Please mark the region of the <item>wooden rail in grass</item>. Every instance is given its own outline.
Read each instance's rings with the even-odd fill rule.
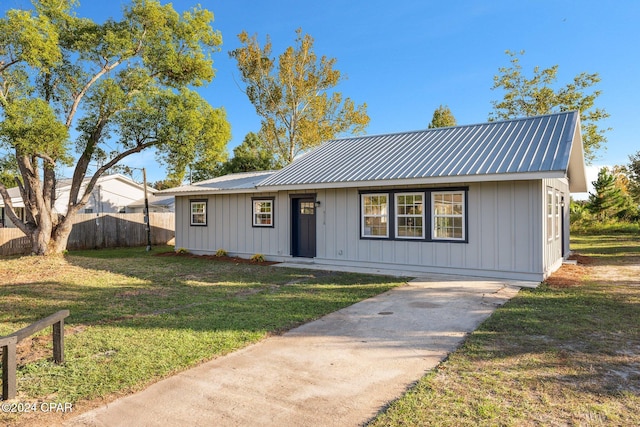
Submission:
[[[13,399],[16,394],[16,347],[17,343],[49,326],[53,326],[53,358],[56,363],[64,363],[64,319],[70,315],[69,310],[61,310],[56,313],[38,321],[16,332],[4,337],[0,337],[0,348],[2,351],[2,394],[3,400]]]

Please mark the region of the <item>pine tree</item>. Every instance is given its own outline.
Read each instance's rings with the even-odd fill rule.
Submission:
[[[595,193],[589,193],[588,209],[593,214],[601,221],[609,219],[623,219],[628,214],[630,207],[630,197],[616,183],[616,178],[607,167],[603,167],[599,171],[597,180],[592,182]]]

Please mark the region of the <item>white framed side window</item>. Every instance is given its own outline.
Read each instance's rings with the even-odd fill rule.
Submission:
[[[274,227],[274,198],[263,198],[259,199],[252,199],[252,227]]]
[[[425,235],[424,222],[424,193],[420,192],[400,193],[395,194],[395,237],[403,239],[424,239]]]
[[[439,191],[431,193],[432,211],[432,240],[466,240],[465,208],[465,195],[464,191]]]
[[[207,226],[207,200],[190,200],[190,225],[195,226]]]
[[[556,238],[560,238],[561,232],[561,208],[562,200],[561,202],[562,197],[561,193],[557,190],[555,193],[555,236]]]
[[[389,238],[389,194],[385,193],[375,193],[373,194],[361,194],[361,228],[361,237],[372,238]]]
[[[553,227],[554,219],[554,193],[552,187],[547,187],[546,200],[546,232],[547,240],[552,240],[554,231]]]

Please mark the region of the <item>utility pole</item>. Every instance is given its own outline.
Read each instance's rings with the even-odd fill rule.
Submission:
[[[146,251],[151,251],[151,232],[150,221],[149,206],[148,202],[147,187],[146,170],[144,167],[142,168],[143,176],[144,193],[145,203],[145,216],[144,218],[146,226],[147,238],[147,244]]]

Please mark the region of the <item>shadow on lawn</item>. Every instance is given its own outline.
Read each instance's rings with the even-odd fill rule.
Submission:
[[[67,325],[102,325],[144,328],[186,329],[199,331],[234,330],[279,332],[389,289],[389,282],[400,282],[386,277],[277,268],[259,265],[240,265],[197,258],[140,256],[140,258],[114,258],[104,251],[93,251],[90,257],[74,256],[66,257],[69,264],[83,269],[104,271],[109,277],[97,279],[95,284],[89,276],[85,283],[73,284],[51,280],[33,281],[26,283],[0,286],[0,312],[4,325],[0,329],[0,334],[14,332],[6,328],[17,329],[61,309],[70,309],[71,315],[67,320]]]
[[[608,264],[613,265],[640,264],[640,236],[633,234],[615,234],[613,235],[574,235],[571,239],[571,250],[579,254],[591,257],[600,265],[604,265]]]

